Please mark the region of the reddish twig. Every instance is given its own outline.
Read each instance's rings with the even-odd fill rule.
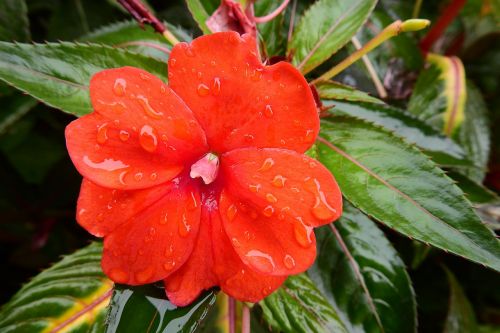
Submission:
[[[438,18],[437,22],[433,25],[425,37],[421,40],[420,44],[420,48],[423,54],[427,54],[430,50],[434,43],[442,36],[444,32],[450,24],[456,17],[465,4],[467,0],[452,0],[448,6],[444,9],[442,15]]]
[[[254,17],[254,21],[257,23],[265,23],[270,21],[276,17],[284,11],[288,4],[290,0],[284,0],[282,4],[279,6],[272,12],[267,15],[260,17]]]

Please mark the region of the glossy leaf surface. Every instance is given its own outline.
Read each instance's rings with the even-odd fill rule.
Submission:
[[[342,323],[335,309],[321,293],[307,275],[303,274],[289,277],[282,287],[259,303],[263,310],[263,317],[272,328],[285,333],[305,333],[318,332],[325,333],[332,332],[339,333],[348,332]]]
[[[387,131],[371,124],[352,118],[332,116],[331,120],[323,120],[318,147],[319,159],[335,176],[344,196],[357,207],[367,214],[403,234],[500,271],[500,243],[482,223],[461,191],[435,164],[414,147]]]
[[[31,95],[49,105],[75,115],[80,116],[91,112],[88,84],[93,74],[107,68],[130,66],[141,68],[165,80],[166,72],[164,63],[147,57],[122,50],[100,45],[67,43],[32,44],[15,44],[0,42],[0,79]]]
[[[107,306],[111,298],[113,283],[104,276],[100,267],[100,261],[102,246],[98,243],[94,243],[66,257],[58,263],[41,273],[27,284],[6,304],[0,309],[0,331],[4,333],[13,332],[59,332],[63,331],[72,332],[102,332],[104,329],[103,325]]]
[[[314,3],[304,14],[295,28],[293,36],[288,46],[288,52],[293,54],[293,64],[297,66],[303,73],[307,73],[328,59],[350,40],[353,36],[364,23],[373,9],[377,1],[375,0],[319,0]]]
[[[318,257],[315,264],[308,272],[317,287],[335,306],[341,319],[350,332],[415,332],[417,327],[415,295],[403,262],[383,233],[371,220],[347,202],[344,206],[344,213],[340,220],[331,225],[317,230]]]
[[[379,105],[371,103],[354,103],[335,100],[323,102],[325,106],[334,105],[336,106],[329,111],[334,115],[343,114],[363,119],[378,125],[382,126],[400,136],[405,138],[410,143],[414,143],[425,151],[436,162],[441,165],[449,165],[468,166],[473,163],[468,160],[467,155],[460,145],[442,134],[431,126],[404,111],[388,105]]]
[[[213,291],[206,292],[190,305],[185,307],[178,307],[169,302],[166,298],[165,290],[155,285],[146,285],[137,287],[121,286],[116,287],[111,301],[108,319],[108,324],[106,332],[110,333],[117,332],[155,332],[159,333],[164,332],[192,332],[196,331],[216,301],[216,293]]]
[[[320,97],[326,99],[359,102],[366,102],[378,104],[385,104],[384,102],[376,98],[371,96],[367,93],[356,89],[350,86],[342,84],[338,82],[332,81],[326,82],[321,82],[316,86],[318,93]]]

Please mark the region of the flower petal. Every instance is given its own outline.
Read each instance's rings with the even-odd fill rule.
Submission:
[[[287,276],[273,276],[255,271],[250,267],[244,264],[235,251],[223,227],[219,214],[214,214],[211,221],[212,229],[212,237],[215,262],[215,272],[219,280],[219,284],[222,290],[227,294],[241,301],[248,302],[258,302],[281,286],[281,284],[285,281]]]
[[[251,205],[236,198],[224,189],[221,193],[219,204],[223,226],[236,252],[244,263],[256,271],[268,275],[288,275],[301,273],[310,267],[316,256],[315,238],[313,228],[304,224],[300,221],[287,216],[282,220],[265,216],[253,209]]]
[[[199,37],[190,44],[180,43],[173,48],[169,61],[169,85],[186,103],[195,114],[206,133],[209,144],[212,150],[219,153],[242,147],[281,147],[302,152],[306,151],[313,143],[319,131],[319,120],[313,95],[304,77],[289,63],[281,62],[271,66],[264,66],[257,56],[255,39],[248,35],[240,36],[235,32],[223,32]]]
[[[201,206],[198,185],[187,178],[183,179],[176,178],[172,183],[163,185],[171,187],[170,192],[159,200],[105,237],[102,264],[103,271],[115,282],[135,285],[149,283],[163,279],[183,265],[191,253],[199,230]]]
[[[202,291],[217,285],[227,294],[241,301],[256,302],[270,294],[284,282],[287,276],[272,276],[256,272],[244,264],[234,250],[222,226],[216,200],[216,195],[207,191],[204,195],[205,201],[202,207],[202,219],[198,236],[195,247],[188,261],[177,271],[165,280],[165,286],[169,300],[179,306],[184,306],[189,304],[197,298]]]
[[[203,131],[191,112],[180,98],[159,79],[142,70],[130,67],[101,71],[92,77],[90,88],[90,93],[95,112],[74,121],[66,127],[66,138],[69,154],[78,171],[85,177],[97,184],[105,187],[117,189],[139,189],[149,187],[166,182],[179,174],[185,164],[195,160],[208,150]]]
[[[172,188],[169,186],[161,185],[142,190],[137,190],[127,191],[110,189],[99,186],[84,178],[81,187],[77,207],[77,219],[78,223],[94,236],[101,237],[105,236],[153,204],[168,193]]]
[[[225,187],[235,198],[250,204],[259,211],[259,215],[263,215],[272,220],[298,219],[308,226],[320,226],[336,220],[342,214],[342,198],[340,190],[332,174],[319,162],[311,158],[293,151],[280,149],[264,149],[246,148],[232,151],[221,155],[221,173],[225,180]]]

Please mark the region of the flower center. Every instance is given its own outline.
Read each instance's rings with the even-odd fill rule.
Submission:
[[[205,155],[191,166],[190,177],[194,179],[198,177],[201,177],[204,183],[208,185],[213,182],[216,178],[218,173],[219,165],[219,161],[218,156],[212,153],[208,153]]]

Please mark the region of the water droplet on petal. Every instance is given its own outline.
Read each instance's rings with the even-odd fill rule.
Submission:
[[[140,73],[140,77],[141,79],[146,81],[150,80],[150,76],[144,73]]]
[[[136,273],[135,275],[137,282],[142,283],[144,283],[151,279],[154,273],[154,270],[152,266],[150,266],[143,270]]]
[[[166,93],[166,87],[163,85],[161,85],[160,88],[161,93]]]
[[[128,132],[124,130],[120,130],[119,135],[120,140],[124,142],[125,142],[129,139],[130,135],[129,132]]]
[[[274,213],[275,210],[273,206],[269,205],[268,206],[264,208],[263,212],[262,212],[264,216],[269,217],[271,217]]]
[[[266,200],[270,203],[276,203],[278,200],[273,194],[269,193],[267,193],[266,196]]]
[[[189,57],[194,57],[195,53],[194,55],[194,51],[191,46],[187,46],[185,49],[185,54]]]
[[[249,250],[245,255],[251,263],[253,267],[260,271],[264,273],[270,273],[274,271],[275,269],[275,264],[273,258],[268,254],[264,252],[257,250]]]
[[[176,59],[174,58],[170,58],[169,61],[169,66],[174,67],[176,63]]]
[[[311,193],[315,195],[315,203],[311,210],[312,214],[318,219],[326,221],[331,220],[336,217],[337,210],[332,207],[328,204],[325,194],[321,191],[320,184],[318,180],[314,178],[309,177],[305,179],[304,184],[305,189]]]
[[[122,78],[119,78],[115,80],[113,88],[114,93],[118,96],[122,96],[125,94],[126,84],[126,80]]]
[[[284,220],[286,216],[290,210],[290,207],[283,207],[280,212],[278,216],[278,220]]]
[[[143,173],[139,172],[138,172],[134,175],[134,179],[137,181],[138,181],[142,180],[143,176]]]
[[[286,178],[281,175],[276,175],[272,181],[272,185],[278,188],[283,188],[286,180]]]
[[[105,123],[99,127],[97,133],[97,141],[99,144],[103,144],[108,140],[107,129],[107,123]]]
[[[136,97],[139,102],[141,105],[146,115],[154,119],[160,119],[163,117],[163,113],[155,110],[153,108],[150,104],[148,99],[141,95],[139,95]]]
[[[190,233],[191,227],[188,223],[186,214],[183,214],[182,217],[179,222],[178,230],[179,234],[181,237],[185,237]]]
[[[204,97],[208,95],[210,91],[209,87],[206,85],[202,83],[198,85],[197,92],[199,96]]]
[[[236,205],[232,204],[233,205],[229,206],[226,212],[227,217],[229,221],[233,221],[236,216],[237,212],[237,208]]]
[[[108,274],[111,279],[116,282],[120,283],[124,283],[128,282],[129,277],[128,273],[121,269],[118,268],[114,268],[110,270]]]
[[[176,266],[176,262],[173,260],[167,260],[164,264],[163,266],[166,271],[170,271],[171,270]]]
[[[306,134],[304,138],[304,142],[309,143],[314,142],[315,138],[314,131],[312,130],[308,130],[307,129]]]
[[[246,142],[250,143],[254,140],[254,136],[250,134],[245,134],[244,137]]]
[[[305,248],[311,247],[312,243],[312,236],[313,228],[305,225],[299,220],[301,218],[298,218],[298,222],[294,222],[294,233],[296,240],[299,244],[301,246]]]
[[[221,87],[221,85],[220,78],[216,77],[215,77],[212,84],[212,94],[215,96],[219,95]]]
[[[250,184],[249,186],[249,190],[254,193],[256,193],[260,190],[261,186],[260,184]]]
[[[262,69],[256,69],[251,73],[250,77],[252,81],[256,82],[261,80],[263,74],[262,73]]]
[[[291,255],[287,254],[284,258],[283,260],[285,267],[289,269],[292,269],[296,266],[294,258]]]
[[[273,111],[271,105],[266,105],[264,112],[264,114],[267,118],[271,118],[273,115]]]
[[[241,247],[241,243],[237,240],[239,239],[233,237],[231,240],[231,242],[235,248],[237,248]]]
[[[144,125],[141,129],[140,132],[139,141],[142,148],[147,151],[152,153],[153,152],[157,149],[158,142],[157,137],[155,133],[155,131],[152,127],[148,125]]]
[[[159,219],[161,220],[158,222],[162,225],[165,225],[168,221],[168,213],[165,213],[163,217]]]
[[[262,165],[258,171],[268,171],[274,164],[274,160],[271,158],[266,158]]]
[[[151,181],[152,180],[153,181],[157,179],[158,176],[157,173],[153,172],[154,173],[151,173],[149,177]]]

